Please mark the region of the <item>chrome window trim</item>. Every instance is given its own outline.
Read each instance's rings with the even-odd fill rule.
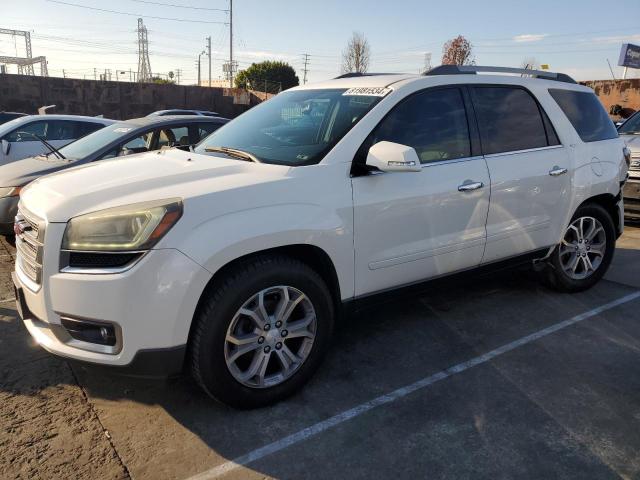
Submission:
[[[488,159],[493,158],[504,156],[526,153],[541,151],[556,149],[564,148],[564,145],[555,145],[526,149],[511,151],[496,153],[489,154],[485,154],[484,157]]]

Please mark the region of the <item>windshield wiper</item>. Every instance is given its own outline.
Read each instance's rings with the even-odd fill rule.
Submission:
[[[18,132],[16,132],[20,135],[29,135],[36,138],[37,139],[47,147],[50,151],[50,153],[52,153],[61,160],[66,160],[66,157],[57,149],[41,137],[33,133],[22,131]]]
[[[224,153],[228,156],[238,158],[243,160],[258,163],[262,162],[254,155],[248,152],[242,150],[226,147],[205,147],[205,152],[219,152]]]

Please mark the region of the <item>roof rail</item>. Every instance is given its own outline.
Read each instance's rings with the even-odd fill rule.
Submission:
[[[345,73],[338,76],[333,79],[351,78],[358,77],[371,76],[392,75],[403,75],[400,73],[371,73],[365,72],[367,73],[357,72],[348,72],[350,73]]]
[[[444,75],[469,74],[476,74],[479,72],[506,73],[511,73],[531,76],[542,79],[558,81],[568,83],[577,83],[573,78],[565,74],[539,70],[535,70],[519,68],[484,66],[475,66],[441,65],[430,70],[423,75],[427,76]]]

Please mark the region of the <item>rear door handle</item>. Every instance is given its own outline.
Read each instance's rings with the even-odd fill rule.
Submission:
[[[549,175],[554,176],[559,176],[568,172],[567,168],[563,168],[556,166],[555,166],[549,171]]]
[[[476,182],[468,181],[458,186],[458,191],[462,192],[466,192],[476,190],[481,188],[485,185],[481,182]]]

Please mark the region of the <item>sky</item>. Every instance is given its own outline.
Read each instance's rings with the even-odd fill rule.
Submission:
[[[308,80],[312,82],[334,77],[340,73],[341,53],[354,30],[363,33],[371,46],[371,71],[417,73],[424,68],[426,54],[431,54],[431,65],[440,65],[443,42],[461,34],[473,43],[476,64],[520,67],[525,59],[534,58],[538,63],[549,64],[551,70],[567,73],[579,80],[612,78],[607,59],[616,78],[622,78],[622,67],[617,66],[621,43],[640,43],[640,0],[619,0],[612,2],[585,0],[541,0],[524,2],[496,0],[464,1],[395,0],[390,2],[376,2],[360,0],[326,0],[313,2],[302,0],[234,0],[233,5],[234,52],[240,69],[262,60],[281,60],[290,62],[303,82],[303,54],[308,54]],[[222,64],[229,57],[229,0],[38,0],[0,0],[3,5],[0,28],[31,31],[34,56],[47,56],[49,75],[93,78],[95,68],[98,74],[110,68],[113,80],[119,70],[118,79],[128,79],[130,70],[137,71],[137,17],[142,17],[148,31],[151,70],[162,75],[180,70],[180,84],[195,84],[197,76],[196,61],[206,44],[205,37],[212,37],[212,79],[222,77]],[[10,35],[0,35],[0,56],[24,56],[24,42]],[[208,78],[208,57],[202,55],[202,77]],[[640,77],[640,70],[629,70],[629,77]]]

